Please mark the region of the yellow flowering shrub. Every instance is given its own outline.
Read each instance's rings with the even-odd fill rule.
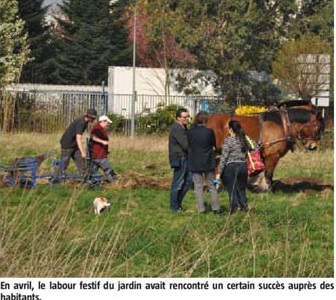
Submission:
[[[252,115],[264,112],[266,111],[266,107],[250,106],[244,105],[246,106],[240,106],[235,109],[235,114],[240,115]]]

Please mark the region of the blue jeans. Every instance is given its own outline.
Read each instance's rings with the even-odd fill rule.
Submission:
[[[188,162],[186,157],[181,157],[180,167],[176,168],[174,168],[173,177],[171,186],[170,197],[170,208],[174,211],[178,211],[183,208],[182,207],[182,201],[184,197],[188,190],[192,188],[192,178],[190,173],[188,170]]]
[[[223,184],[227,189],[230,201],[230,211],[232,212],[236,211],[238,207],[243,208],[241,209],[246,209],[248,205],[247,203],[246,192],[248,179],[248,175],[247,166],[245,162],[233,163],[226,164],[221,177]]]
[[[94,159],[92,160],[93,164],[93,169],[92,167],[94,173],[98,172],[99,167],[100,168],[105,172],[103,173],[107,174],[111,173],[112,169],[112,168],[107,158],[101,158],[99,159]]]
[[[99,168],[102,169],[106,177],[106,180],[109,182],[114,182],[117,178],[112,166],[110,164],[107,158],[101,158],[97,159],[93,159],[92,162],[92,174],[93,174],[97,173]]]

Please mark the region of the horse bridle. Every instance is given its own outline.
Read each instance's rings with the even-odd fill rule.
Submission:
[[[291,133],[291,124],[288,115],[288,111],[284,108],[280,108],[279,111],[281,118],[285,136],[282,138],[278,139],[265,143],[261,145],[262,135],[262,128],[260,125],[259,143],[262,147],[263,149],[279,142],[287,141],[290,145],[290,149],[293,151],[294,150],[294,146],[296,142]],[[297,140],[301,142],[303,145],[303,142],[305,138],[306,137],[302,136],[302,131],[307,127],[312,125],[312,123],[316,123],[321,122],[317,119],[316,115],[316,119],[305,124],[301,128],[298,133]],[[312,114],[317,115],[317,112],[314,110],[306,110],[309,111],[311,115]],[[318,135],[320,138],[322,130],[322,129],[318,129]],[[315,135],[313,135],[311,139],[311,140],[315,140]],[[262,123],[261,118],[260,116],[259,119],[260,124]]]
[[[318,124],[320,121],[318,119],[314,119],[316,120],[311,121],[308,123],[303,125],[299,132],[298,136],[298,140],[302,141],[306,138],[303,136],[302,137],[302,132],[305,128],[309,126],[313,126],[313,124]],[[310,139],[310,140],[314,140],[321,137],[322,131],[321,127],[320,129],[316,130],[319,132],[315,135],[315,130],[314,132],[314,133]]]

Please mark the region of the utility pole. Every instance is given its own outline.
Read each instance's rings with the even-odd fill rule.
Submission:
[[[136,36],[137,16],[137,0],[135,0],[134,20],[133,29],[133,84],[132,91],[131,120],[131,137],[134,137],[135,133],[135,104],[137,96],[136,89],[136,63]]]

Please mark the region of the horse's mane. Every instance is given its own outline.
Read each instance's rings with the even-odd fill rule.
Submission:
[[[289,101],[282,102],[275,106],[278,108],[280,108],[284,107],[289,108],[299,106],[305,106],[314,105],[308,100],[287,100]]]
[[[295,108],[291,108],[287,110],[288,112],[289,121],[291,122],[302,123],[306,123],[310,121],[310,116],[311,112],[305,109]]]

